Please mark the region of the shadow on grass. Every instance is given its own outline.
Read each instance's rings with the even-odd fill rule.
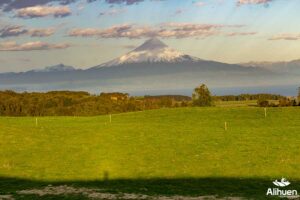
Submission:
[[[136,194],[173,196],[177,195],[182,196],[210,196],[215,195],[219,197],[243,197],[257,199],[266,199],[266,193],[268,188],[272,188],[276,187],[272,183],[273,179],[261,178],[224,178],[220,177],[212,178],[193,178],[171,179],[162,178],[152,179],[131,179],[109,180],[81,181],[62,181],[52,182],[28,180],[24,179],[0,177],[0,194],[12,194],[19,190],[43,188],[50,184],[53,186],[66,185],[74,187],[79,187],[96,188],[101,189],[105,192],[116,193],[134,193]],[[291,181],[291,185],[283,189],[295,189],[300,191],[300,181]]]

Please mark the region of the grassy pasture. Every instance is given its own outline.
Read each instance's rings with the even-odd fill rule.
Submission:
[[[257,100],[248,100],[246,101],[217,101],[215,102],[215,106],[220,107],[244,107],[253,106],[257,106]]]
[[[228,108],[233,107],[252,107],[257,106],[257,100],[247,100],[243,101],[216,101],[215,104],[216,107],[230,107]],[[279,100],[268,100],[270,104],[271,103],[277,105],[279,104]]]
[[[98,187],[113,192],[131,192],[155,195],[175,195],[194,196],[205,195],[240,196],[264,199],[267,188],[272,186],[272,181],[283,177],[287,178],[293,183],[291,187],[300,189],[300,108],[268,108],[268,115],[265,119],[263,108],[251,107],[230,108],[226,107],[216,107],[212,108],[187,108],[154,110],[150,111],[113,115],[111,124],[108,116],[90,117],[48,117],[38,118],[38,126],[32,117],[16,118],[4,117],[0,119],[0,194],[11,193],[20,198],[14,191],[22,189],[41,187],[50,184],[58,185],[63,184],[91,187]],[[228,130],[224,131],[225,120],[228,125]],[[35,199],[35,196],[26,197],[21,198]]]

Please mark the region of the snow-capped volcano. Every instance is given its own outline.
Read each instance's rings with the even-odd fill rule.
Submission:
[[[167,63],[190,62],[196,62],[201,60],[201,59],[184,54],[169,47],[157,38],[153,38],[148,40],[140,46],[128,53],[113,60],[103,64],[98,67],[104,67],[115,66],[124,64],[137,63]]]

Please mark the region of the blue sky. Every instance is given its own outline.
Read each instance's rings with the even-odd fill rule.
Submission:
[[[149,37],[157,37],[173,48],[202,59],[215,60],[228,63],[236,63],[252,61],[285,61],[300,59],[300,1],[296,0],[94,0],[91,4],[86,0],[43,0],[39,1],[33,0],[3,0],[0,4],[0,72],[15,71],[25,71],[29,69],[40,68],[61,63],[79,68],[88,68],[102,63],[126,53],[145,41]]]

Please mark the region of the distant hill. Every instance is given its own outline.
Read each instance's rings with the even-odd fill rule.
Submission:
[[[296,74],[300,75],[300,58],[299,60],[295,60],[287,62],[281,61],[283,62],[255,62],[241,63],[240,65],[244,66],[253,67],[259,67],[272,71],[282,73],[287,73]]]
[[[42,69],[37,69],[29,71],[27,72],[56,72],[71,71],[76,70],[75,68],[71,66],[67,66],[63,64],[57,64],[59,65],[49,66],[48,66]]]

